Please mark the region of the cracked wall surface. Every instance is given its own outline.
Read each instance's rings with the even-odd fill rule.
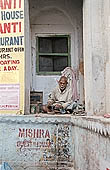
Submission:
[[[43,170],[44,168],[48,170],[93,170],[105,170],[110,168],[109,161],[110,163],[110,121],[101,117],[85,117],[87,116],[82,117],[78,116],[62,115],[57,116],[45,115],[36,118],[33,116],[9,116],[7,117],[1,116],[0,119],[0,163],[4,162],[8,162],[11,167],[15,170]]]

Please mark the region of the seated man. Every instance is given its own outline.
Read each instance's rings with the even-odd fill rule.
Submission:
[[[58,81],[58,85],[52,92],[49,96],[47,105],[43,106],[43,111],[48,113],[49,112],[57,112],[57,111],[61,113],[66,113],[67,110],[71,110],[71,107],[73,103],[72,95],[71,90],[68,86],[68,82],[66,77],[65,76],[61,76],[60,80]]]

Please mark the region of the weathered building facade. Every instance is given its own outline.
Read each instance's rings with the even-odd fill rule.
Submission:
[[[25,49],[24,53],[25,57],[25,80],[25,99],[24,97],[25,105],[24,111],[25,115],[6,116],[0,115],[0,162],[8,162],[13,169],[18,170],[41,170],[45,169],[50,170],[98,170],[110,170],[110,120],[102,117],[104,114],[110,112],[110,97],[109,74],[110,54],[110,41],[109,37],[110,31],[110,0],[24,0],[24,41]],[[59,71],[66,66],[71,66],[76,72],[78,91],[80,98],[80,102],[85,101],[87,116],[57,115],[42,115],[39,117],[30,116],[30,92],[33,91],[43,92],[43,103],[46,103],[48,94],[54,86],[55,86],[60,75]],[[19,7],[22,7],[20,5],[22,1],[19,0]],[[83,63],[84,65],[84,73],[83,70]],[[5,1],[6,3],[10,1]]]
[[[80,0],[76,1],[64,1],[53,1],[48,0],[44,1],[33,1],[28,2],[27,0],[25,3],[25,25],[26,29],[25,33],[26,45],[25,43],[26,49],[26,63],[27,61],[26,68],[26,73],[30,74],[29,78],[26,78],[27,94],[29,94],[28,90],[30,90],[30,83],[31,85],[31,90],[43,91],[44,95],[44,103],[46,102],[48,94],[55,85],[56,83],[56,79],[60,76],[53,74],[39,74],[37,66],[40,67],[37,63],[37,43],[36,37],[42,37],[60,35],[70,35],[70,42],[69,46],[70,50],[70,64],[72,68],[77,71],[77,78],[78,90],[80,97],[81,101],[85,100],[86,108],[87,112],[91,115],[92,114],[98,115],[102,114],[109,112],[109,77],[109,0],[105,1],[91,1],[87,0],[83,1]],[[84,77],[83,75],[82,66],[82,62],[84,62]]]
[[[4,116],[6,117],[1,116],[0,119],[0,163],[7,162],[15,170],[45,170],[43,169],[50,170],[98,170],[110,170],[110,121],[105,119],[102,117],[97,117],[89,116],[85,117],[66,115],[42,115],[41,117],[27,116]]]

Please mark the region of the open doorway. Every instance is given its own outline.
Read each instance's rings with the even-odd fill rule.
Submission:
[[[47,0],[30,0],[30,16],[31,38],[31,73],[32,77],[31,78],[31,91],[35,91],[43,93],[43,103],[45,104],[47,101],[48,95],[50,92],[56,85],[62,70],[68,66],[72,67],[76,73],[78,91],[80,98],[80,102],[84,102],[84,88],[83,65],[83,54],[82,50],[83,24],[83,19],[82,8],[83,0],[51,0],[53,1]]]

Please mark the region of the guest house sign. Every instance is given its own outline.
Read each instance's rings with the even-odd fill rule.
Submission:
[[[24,0],[0,0],[0,114],[3,113],[3,114],[7,113],[11,114],[24,113],[24,60],[24,10]]]

